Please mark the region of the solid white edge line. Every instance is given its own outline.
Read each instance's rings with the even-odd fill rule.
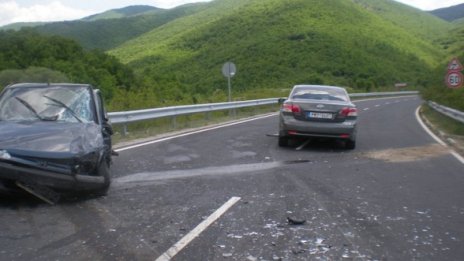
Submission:
[[[169,261],[176,255],[194,239],[199,236],[202,232],[218,219],[229,209],[241,199],[240,197],[232,197],[217,210],[185,236],[159,257],[155,261]]]
[[[191,135],[209,131],[240,124],[252,121],[276,116],[276,114],[270,114],[272,115],[267,115],[250,119],[224,124],[222,125],[209,128],[205,128],[200,130],[189,132],[177,135],[159,139],[134,145],[121,148],[115,150],[116,152],[120,152],[140,147],[149,145],[166,141],[181,137],[183,137]]]
[[[449,149],[450,154],[452,155],[459,161],[463,164],[464,164],[464,158],[459,154],[453,150],[449,148],[449,146],[431,131],[422,120],[420,117],[419,112],[419,111],[421,107],[420,105],[416,110],[415,115],[416,115],[416,119],[425,131],[436,141],[440,144],[444,146]]]

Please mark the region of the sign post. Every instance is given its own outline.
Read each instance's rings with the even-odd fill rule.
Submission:
[[[462,65],[457,58],[453,58],[448,65],[447,69],[447,73],[445,77],[445,81],[446,85],[450,88],[461,88],[463,85],[463,81],[464,77],[462,73],[460,72],[464,69]]]
[[[228,78],[228,102],[230,102],[232,101],[231,90],[231,79],[236,73],[236,67],[234,63],[230,62],[226,62],[223,66],[222,68],[222,72],[224,76]]]

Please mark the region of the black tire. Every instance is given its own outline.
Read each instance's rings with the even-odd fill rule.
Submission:
[[[284,136],[279,136],[278,140],[278,144],[280,147],[284,147],[288,146],[288,137]]]
[[[111,178],[109,164],[106,160],[103,160],[100,165],[98,169],[97,174],[98,176],[102,176],[104,179],[104,183],[101,188],[96,189],[93,193],[97,196],[103,196],[107,195],[111,182]]]
[[[349,150],[351,150],[355,149],[356,145],[356,141],[354,140],[348,140],[346,141],[345,142],[345,148]]]

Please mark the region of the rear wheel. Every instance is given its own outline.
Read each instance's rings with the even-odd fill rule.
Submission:
[[[284,147],[288,146],[288,137],[284,136],[279,136],[278,144],[280,147]]]
[[[356,141],[354,140],[348,140],[346,141],[345,142],[345,148],[349,150],[351,150],[355,149],[356,145]]]

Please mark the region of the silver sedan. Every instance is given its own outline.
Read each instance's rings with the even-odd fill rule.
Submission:
[[[329,138],[344,140],[346,149],[354,149],[356,145],[357,119],[358,112],[356,106],[351,102],[347,92],[344,88],[340,87],[317,85],[297,85],[293,87],[287,100],[283,102],[280,110],[279,129],[279,146],[287,146],[290,138],[295,137],[306,137]]]

